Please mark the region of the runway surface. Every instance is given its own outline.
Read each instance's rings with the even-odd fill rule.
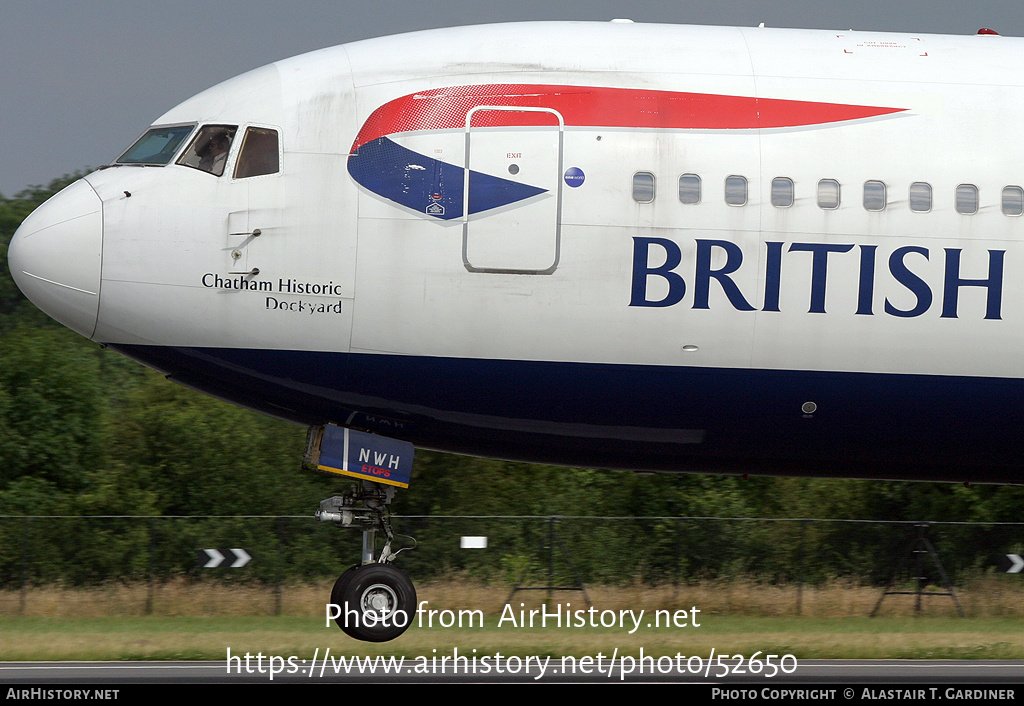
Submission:
[[[300,660],[272,664],[264,660],[233,663],[230,668],[226,662],[0,662],[0,693],[5,693],[10,685],[48,685],[64,688],[80,685],[312,683],[681,683],[713,685],[735,685],[747,689],[799,684],[849,686],[887,684],[907,689],[912,685],[949,685],[1024,686],[1024,661],[962,660],[806,660],[766,677],[767,672],[751,673],[749,663],[739,672],[736,663],[728,661],[701,673],[692,673],[683,662],[597,659],[593,663],[569,662],[553,657],[546,662],[526,664],[512,659],[443,664],[407,658],[403,664],[392,658],[361,658],[357,661],[335,659],[324,663]]]

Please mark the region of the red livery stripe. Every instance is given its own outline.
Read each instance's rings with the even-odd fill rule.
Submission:
[[[568,126],[689,129],[747,129],[792,127],[825,124],[897,113],[907,109],[724,95],[600,87],[506,84],[459,86],[428,90],[395,99],[376,109],[365,122],[353,145],[353,151],[366,142],[396,133],[419,130],[463,129],[468,111],[477,106],[549,108],[558,111]],[[553,114],[540,112],[485,111],[474,117],[473,127],[548,125],[555,121]]]

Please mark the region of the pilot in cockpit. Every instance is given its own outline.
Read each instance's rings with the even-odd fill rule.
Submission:
[[[211,135],[203,146],[197,149],[196,154],[199,158],[198,168],[218,176],[223,173],[224,167],[230,147],[230,138],[226,131],[218,131]]]

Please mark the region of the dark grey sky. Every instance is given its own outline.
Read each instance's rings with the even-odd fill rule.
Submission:
[[[0,193],[9,197],[29,185],[44,183],[62,174],[111,161],[163,112],[210,85],[277,59],[353,40],[427,28],[477,23],[559,19],[600,20],[623,17],[642,22],[794,27],[971,34],[988,26],[1005,35],[1024,36],[1024,17],[1018,0],[975,0],[969,3],[934,0],[688,0],[642,2],[524,0],[499,6],[477,0],[361,2],[318,0],[93,0],[74,4],[5,0],[0,18]]]

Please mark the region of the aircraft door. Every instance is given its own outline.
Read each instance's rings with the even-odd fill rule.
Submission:
[[[479,106],[469,111],[466,118],[466,135],[463,230],[463,259],[465,267],[472,272],[535,274],[550,274],[557,268],[560,253],[561,177],[564,120],[556,110],[545,108]]]

